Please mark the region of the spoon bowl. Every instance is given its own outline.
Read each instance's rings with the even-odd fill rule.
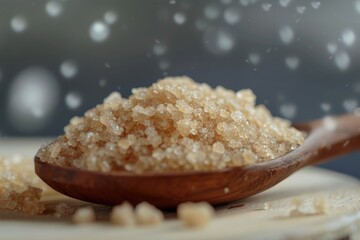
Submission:
[[[51,187],[59,192],[71,197],[90,202],[108,205],[116,205],[126,200],[133,204],[146,201],[160,208],[174,208],[180,203],[190,201],[194,202],[205,201],[215,205],[229,202],[252,196],[265,190],[277,184],[302,167],[322,162],[335,157],[360,149],[360,116],[353,114],[341,115],[343,116],[328,117],[303,124],[293,125],[298,129],[309,133],[304,144],[293,151],[279,158],[242,167],[226,168],[228,169],[200,172],[196,171],[157,173],[144,173],[138,174],[126,172],[111,172],[105,173],[58,166],[44,161],[36,156],[35,161],[35,171],[38,176]]]

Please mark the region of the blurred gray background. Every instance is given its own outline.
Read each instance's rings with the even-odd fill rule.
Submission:
[[[98,1],[92,0],[60,1],[0,0],[0,134],[2,138],[11,137],[58,136],[73,115],[81,115],[88,109],[94,106],[112,91],[120,91],[126,98],[134,87],[147,86],[164,76],[187,75],[199,82],[205,82],[213,86],[220,85],[236,90],[250,87],[258,97],[257,102],[265,104],[275,115],[299,122],[330,115],[354,111],[358,106],[360,90],[360,38],[360,1],[314,0],[310,1],[292,0],[221,0],[217,1],[203,0],[108,0]],[[338,159],[322,166],[360,177],[360,153]]]

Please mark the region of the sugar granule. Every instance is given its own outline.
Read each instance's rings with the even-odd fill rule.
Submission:
[[[131,204],[127,203],[129,202],[125,202],[120,205],[114,206],[111,212],[110,219],[112,223],[116,225],[127,226],[132,226],[136,224],[136,219],[134,211],[134,209]]]
[[[83,207],[78,209],[77,209],[72,218],[73,222],[73,223],[78,224],[83,224],[90,223],[95,221],[95,213],[93,209],[94,208],[88,207]]]
[[[164,216],[162,212],[158,209],[152,205],[146,202],[141,202],[143,203],[138,204],[135,209],[135,214],[137,222],[140,225],[155,225],[160,223],[164,220]]]
[[[212,206],[206,202],[201,202],[197,203],[187,202],[188,203],[183,203],[178,206],[177,211],[178,218],[184,222],[187,226],[195,228],[200,228],[205,226],[209,224],[211,220],[214,216],[214,212],[215,212]]]

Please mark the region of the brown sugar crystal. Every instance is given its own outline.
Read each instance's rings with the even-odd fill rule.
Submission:
[[[134,226],[136,223],[136,217],[135,215],[133,206],[129,203],[127,202],[125,202],[120,205],[114,206],[111,212],[110,219],[112,223],[116,225],[127,226]]]
[[[255,96],[251,90],[247,89],[236,92],[219,86],[214,89],[206,84],[199,84],[187,77],[170,77],[154,83],[151,87],[133,89],[132,94],[128,99],[124,98],[117,92],[111,94],[100,104],[85,113],[84,117],[74,117],[65,128],[65,134],[49,145],[38,152],[38,157],[44,161],[64,166],[70,166],[75,168],[106,172],[111,171],[126,171],[139,173],[147,171],[154,171],[158,172],[195,170],[200,171],[212,170],[245,165],[277,158],[297,148],[304,140],[304,134],[291,127],[290,122],[273,116],[264,105],[255,105]]]
[[[143,203],[138,204],[135,209],[135,216],[138,224],[141,225],[156,225],[160,223],[164,220],[164,216],[162,212],[154,206],[146,202],[141,202]]]
[[[33,162],[29,159],[15,155],[8,157],[0,157],[0,209],[20,212],[29,215],[35,215],[43,213],[45,209],[45,205],[40,202],[41,195],[43,191],[48,192],[48,187],[35,175],[34,171]]]
[[[187,226],[195,228],[200,228],[205,226],[208,225],[214,216],[214,212],[215,212],[212,206],[206,202],[193,203],[189,202],[187,203],[183,203],[178,206],[177,211],[178,218],[186,224]]]
[[[94,208],[88,207],[83,207],[78,209],[77,209],[73,216],[72,217],[73,223],[78,224],[83,224],[90,223],[95,221],[95,213],[93,209]]]

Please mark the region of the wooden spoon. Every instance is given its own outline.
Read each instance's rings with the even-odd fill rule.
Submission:
[[[279,158],[242,167],[237,167],[214,171],[201,172],[191,171],[187,172],[157,173],[147,173],[137,174],[125,172],[113,172],[105,173],[58,166],[41,161],[42,160],[35,156],[35,172],[45,182],[54,189],[68,196],[90,202],[109,205],[116,205],[126,200],[134,204],[145,201],[161,208],[172,208],[183,202],[190,201],[206,201],[212,204],[221,204],[251,196],[270,188],[286,178],[297,170],[305,166],[322,162],[331,158],[360,149],[360,117],[354,114],[342,115],[344,116],[330,117],[294,126],[299,129],[307,132],[308,136],[304,144],[295,150]]]

